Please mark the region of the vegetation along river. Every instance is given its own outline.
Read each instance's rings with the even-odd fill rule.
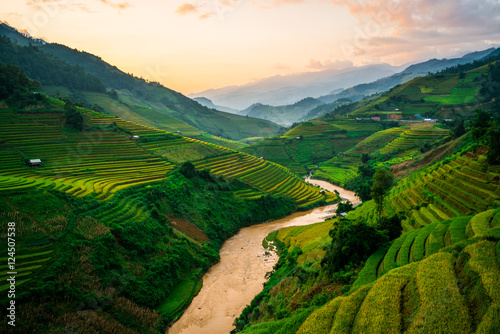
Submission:
[[[265,281],[265,274],[271,270],[278,260],[278,256],[273,252],[265,256],[266,251],[262,245],[262,240],[271,232],[284,227],[313,224],[333,215],[336,205],[329,205],[304,212],[298,212],[281,219],[270,222],[244,228],[224,243],[220,251],[220,261],[210,269],[203,277],[203,287],[200,292],[193,300],[191,304],[181,317],[166,333],[171,334],[218,334],[229,333],[233,328],[232,322],[261,290]],[[355,204],[359,202],[354,193],[333,185],[327,182],[309,179],[307,181],[330,191],[338,190],[342,199],[348,199]]]

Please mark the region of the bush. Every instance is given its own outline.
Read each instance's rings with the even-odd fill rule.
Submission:
[[[380,231],[384,231],[388,234],[389,240],[392,240],[398,238],[401,234],[403,230],[401,223],[401,219],[398,215],[394,215],[390,217],[382,216],[376,227]]]
[[[320,264],[329,272],[334,272],[344,268],[348,263],[356,264],[365,260],[380,246],[388,240],[387,236],[379,231],[363,222],[352,222],[348,220],[341,220],[337,225],[335,229],[331,230],[329,234],[332,239],[331,244],[327,247],[325,256]]]

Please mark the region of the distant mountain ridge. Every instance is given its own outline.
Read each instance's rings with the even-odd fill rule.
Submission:
[[[344,90],[338,93],[325,95],[317,98],[325,103],[330,103],[342,98],[347,98],[356,101],[362,99],[363,97],[383,92],[388,90],[398,85],[409,81],[417,77],[440,71],[446,68],[475,61],[476,60],[481,60],[500,51],[500,48],[490,48],[486,50],[469,53],[460,58],[444,59],[432,59],[421,63],[410,65],[404,70],[391,76],[387,77],[368,83],[361,84]]]
[[[371,81],[369,75],[363,78],[364,82],[350,87],[346,84],[350,81],[345,80],[346,76],[352,75],[354,71],[338,71],[339,77],[348,88],[336,88],[328,90],[328,93],[320,96],[306,95],[314,89],[304,89],[297,95],[292,93],[296,86],[285,86],[278,89],[262,92],[258,89],[264,88],[268,89],[286,78],[278,76],[265,79],[259,82],[240,86],[231,86],[218,89],[212,89],[189,96],[202,96],[206,99],[210,98],[213,103],[214,109],[232,112],[216,104],[228,105],[242,99],[256,101],[246,108],[234,113],[267,119],[286,126],[296,122],[308,120],[322,115],[345,103],[356,102],[368,96],[384,92],[396,86],[407,82],[415,78],[440,71],[447,68],[484,59],[489,56],[500,53],[500,48],[490,48],[482,51],[471,52],[459,58],[443,59],[432,59],[406,67],[403,71]],[[295,99],[299,96],[305,96],[295,102],[281,105],[265,102],[269,95],[275,94],[279,95],[287,91],[291,100]],[[304,77],[311,76],[310,80],[304,82],[304,86],[315,82],[313,76],[320,77],[329,73],[333,75],[334,71],[325,71],[314,74],[308,73],[297,75],[297,77]],[[354,72],[355,76],[369,67],[357,68],[358,73]],[[309,101],[309,103],[299,103],[303,101]],[[327,85],[322,89],[327,91]],[[396,67],[390,68],[395,71]],[[203,99],[198,97],[194,99]]]
[[[397,68],[386,64],[379,64],[360,67],[352,67],[339,70],[335,69],[329,69],[321,71],[301,73],[283,76],[279,75],[263,79],[257,82],[247,84],[240,86],[231,86],[218,89],[212,89],[193,94],[189,94],[189,97],[205,97],[211,100],[217,105],[223,105],[231,108],[240,110],[245,109],[256,103],[267,104],[272,106],[276,106],[293,104],[307,97],[317,97],[328,94],[335,90],[342,89],[362,83],[371,81],[397,73]]]
[[[3,23],[0,26],[0,36],[2,36],[3,46],[0,50],[0,61],[14,64],[24,69],[28,75],[41,81],[43,90],[54,96],[60,94],[69,95],[92,106],[97,105],[101,109],[123,118],[137,117],[136,112],[141,111],[140,117],[155,123],[159,112],[164,118],[177,119],[198,129],[220,137],[236,140],[252,137],[271,136],[282,130],[280,126],[269,121],[241,116],[210,109],[191,99],[156,82],[150,82],[126,73],[107,63],[97,56],[58,44],[45,42],[26,35]],[[83,84],[80,79],[86,79]]]

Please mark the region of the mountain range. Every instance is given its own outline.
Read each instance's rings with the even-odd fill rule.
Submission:
[[[156,82],[150,82],[126,73],[104,61],[100,57],[59,44],[46,42],[22,33],[2,22],[0,26],[0,62],[16,65],[23,69],[30,78],[40,81],[42,90],[52,96],[69,96],[74,102],[78,102],[89,108],[94,108],[128,120],[146,123],[150,126],[170,131],[182,131],[184,135],[196,136],[203,135],[207,141],[214,136],[235,140],[251,137],[262,137],[271,136],[281,131],[281,127],[269,121],[222,112],[208,108],[191,99]],[[185,129],[191,129],[185,134]]]
[[[343,89],[391,75],[397,72],[398,68],[385,64],[371,65],[360,67],[350,67],[342,69],[330,69],[314,72],[308,72],[289,75],[278,75],[240,86],[231,86],[218,89],[212,89],[188,95],[190,97],[205,97],[211,100],[217,105],[221,105],[240,110],[245,109],[256,103],[266,104],[274,106],[293,104],[307,97],[317,97],[329,94],[338,89]]]
[[[330,70],[286,76],[279,76],[266,79],[251,84],[214,89],[190,95],[191,96],[203,96],[206,100],[210,99],[213,108],[230,112],[225,106],[240,107],[252,102],[250,106],[236,112],[237,114],[266,119],[287,126],[293,123],[310,119],[320,116],[332,110],[341,104],[358,101],[367,96],[378,94],[418,77],[437,72],[450,67],[483,59],[500,53],[500,48],[490,48],[486,50],[469,53],[459,58],[445,59],[434,59],[411,65],[398,73],[399,68],[384,64],[367,66],[342,70]],[[281,104],[286,101],[293,101],[290,103]],[[320,91],[329,92],[321,95]],[[351,87],[352,82],[357,82]],[[387,72],[387,76],[382,75]]]

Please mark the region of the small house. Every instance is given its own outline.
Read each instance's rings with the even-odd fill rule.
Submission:
[[[327,194],[326,193],[325,190],[320,190],[320,194],[323,195]]]
[[[371,117],[371,120],[378,121],[380,121],[380,117]]]
[[[265,158],[264,157],[260,157],[260,161],[261,160],[265,161]]]
[[[302,137],[298,136],[297,135],[296,140],[301,140],[301,138]]]
[[[130,137],[130,140],[138,141],[139,140],[139,136],[135,135],[134,135]]]
[[[28,165],[32,167],[37,167],[41,166],[41,159],[29,159],[28,161]]]
[[[347,213],[345,212],[343,212],[339,214],[341,217],[346,217],[347,215]]]

